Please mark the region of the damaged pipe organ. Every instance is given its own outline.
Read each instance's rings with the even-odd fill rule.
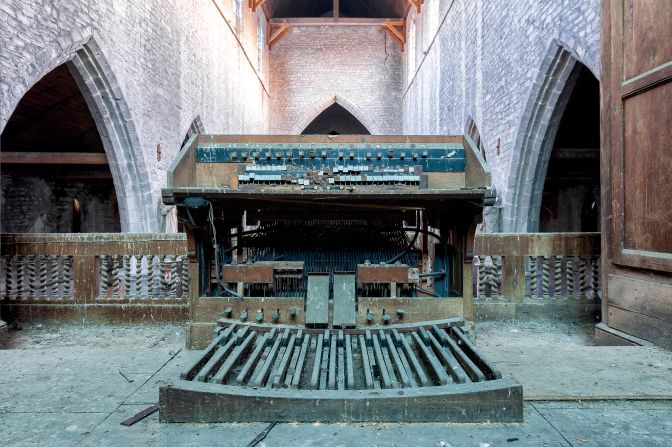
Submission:
[[[190,140],[169,173],[169,186],[164,192],[164,203],[177,205],[180,223],[186,227],[198,267],[198,303],[210,300],[205,307],[215,313],[193,320],[190,325],[209,324],[210,328],[218,318],[261,323],[304,324],[308,327],[354,327],[360,325],[382,325],[456,317],[471,319],[469,266],[475,225],[480,222],[483,207],[492,204],[495,196],[487,168],[467,137],[336,136],[197,136]]]
[[[473,238],[484,207],[493,204],[495,197],[487,167],[468,137],[334,136],[198,136],[191,137],[168,173],[168,188],[163,191],[164,203],[177,205],[179,221],[187,231],[190,254],[190,276],[199,280],[190,287],[190,317],[187,346],[205,350],[177,381],[160,389],[160,419],[168,422],[277,421],[522,421],[522,389],[514,380],[506,379],[468,341],[465,320],[473,320],[471,306]]]

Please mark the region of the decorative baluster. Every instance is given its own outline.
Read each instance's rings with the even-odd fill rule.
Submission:
[[[48,269],[46,285],[47,289],[47,293],[50,300],[57,299],[58,295],[58,257],[53,255],[47,256]]]
[[[562,256],[556,255],[554,258],[554,279],[553,277],[554,285],[554,289],[553,294],[554,298],[558,299],[562,297]]]
[[[574,258],[569,256],[566,260],[566,282],[567,298],[575,298],[574,283]]]
[[[599,296],[598,293],[600,285],[600,273],[599,268],[600,258],[597,256],[593,256],[591,259],[591,287],[592,295],[593,299],[598,299]]]
[[[586,265],[587,261],[586,257],[581,256],[579,259],[579,293],[581,297],[586,297],[586,292],[588,288],[587,283],[587,267]]]
[[[4,256],[5,260],[5,267],[6,289],[6,294],[9,299],[16,299],[16,290],[14,282],[15,264],[15,257],[11,256]]]
[[[537,268],[538,258],[533,256],[529,257],[530,263],[530,294],[532,298],[538,298],[537,283]]]
[[[545,298],[550,298],[550,258],[545,256],[542,257],[542,296]]]
[[[170,275],[169,288],[169,297],[177,297],[177,284],[179,280],[177,273],[178,272],[177,257],[171,259],[169,266]]]
[[[38,293],[40,298],[46,298],[47,294],[47,265],[46,258],[43,254],[38,256],[39,266],[39,289]]]
[[[170,256],[159,257],[159,263],[161,274],[160,280],[160,284],[161,296],[165,297],[169,296],[170,278],[170,272],[169,263],[171,259]]]
[[[112,273],[111,271],[112,278],[111,282],[112,290],[112,296],[116,297],[120,297],[120,281],[119,277],[120,273],[120,262],[119,255],[112,255]]]
[[[189,280],[189,271],[188,258],[181,257],[181,288],[180,297],[186,297],[188,292]],[[298,283],[297,286],[298,288]]]
[[[161,288],[161,284],[163,273],[161,263],[161,256],[152,256],[151,260],[152,282],[152,296],[155,298],[160,297],[162,293]]]
[[[136,298],[143,297],[143,282],[142,265],[143,255],[139,255],[134,257],[136,261],[135,272],[135,294]]]
[[[36,284],[37,280],[36,275],[36,256],[32,255],[28,255],[27,258],[28,275],[28,279],[27,284],[23,283],[26,287],[26,296],[33,298],[37,296],[36,289]]]
[[[72,276],[73,260],[71,256],[62,257],[63,261],[63,297],[66,298],[72,298]]]
[[[131,256],[124,255],[120,258],[122,263],[121,267],[123,278],[123,297],[130,298],[131,294],[131,271],[132,267],[131,262]]]
[[[100,277],[100,291],[99,298],[107,298],[109,289],[109,270],[108,255],[99,255],[100,263],[100,269],[99,273]]]
[[[493,267],[493,272],[491,286],[491,296],[496,297],[501,296],[502,260],[501,256],[494,257],[493,255],[492,259]]]
[[[485,285],[486,275],[484,262],[485,258],[479,255],[478,260],[478,298],[485,298]]]

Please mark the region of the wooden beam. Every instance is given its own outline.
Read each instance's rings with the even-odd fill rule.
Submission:
[[[92,153],[60,152],[0,152],[0,164],[71,164],[94,165],[107,165],[108,161],[105,153]]]
[[[424,0],[408,0],[409,3],[416,8],[416,12],[419,13],[421,12],[421,7],[424,2]]]
[[[254,13],[260,7],[265,4],[266,0],[249,0],[249,6],[252,10]]]
[[[392,39],[398,44],[403,53],[406,40],[405,31],[405,20],[401,20],[389,20],[385,21],[382,30]]]
[[[268,46],[270,50],[288,31],[290,27],[288,23],[283,23],[280,27],[271,34],[268,40]],[[273,29],[271,24],[271,30]]]
[[[338,18],[340,15],[340,7],[339,0],[333,0],[333,16],[334,18]]]
[[[274,25],[279,26],[284,23],[288,24],[292,27],[305,26],[384,26],[385,22],[398,23],[402,23],[405,19],[389,18],[358,18],[340,17],[336,18],[332,17],[298,17],[300,18],[272,19],[269,21]]]

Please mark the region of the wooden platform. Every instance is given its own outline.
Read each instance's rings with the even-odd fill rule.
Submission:
[[[192,422],[313,421],[336,422],[373,421],[403,422],[501,422],[522,421],[522,387],[513,380],[503,379],[501,373],[479,353],[462,330],[464,320],[454,319],[416,324],[396,325],[375,329],[347,329],[337,330],[305,329],[300,327],[234,324],[224,328],[196,361],[182,373],[180,380],[162,387],[160,393],[160,418],[167,422]]]

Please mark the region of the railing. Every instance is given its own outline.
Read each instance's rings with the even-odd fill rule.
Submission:
[[[182,234],[5,234],[0,236],[0,300],[5,304],[125,304],[133,305],[152,304],[187,304],[189,284],[186,235]]]
[[[521,300],[525,298],[544,299],[583,298],[598,299],[600,290],[600,233],[490,233],[476,235],[474,250],[474,299],[493,298],[513,300]]]

